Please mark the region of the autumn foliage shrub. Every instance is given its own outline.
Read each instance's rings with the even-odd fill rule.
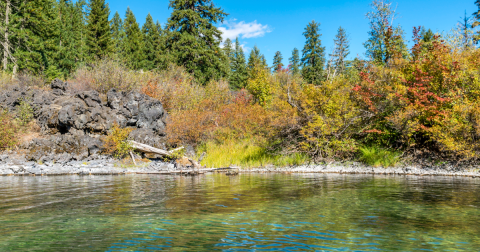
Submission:
[[[117,158],[122,158],[128,155],[133,149],[131,145],[128,140],[129,135],[133,129],[129,128],[121,128],[118,124],[114,123],[108,134],[104,140],[104,152],[108,154],[112,155]]]
[[[1,110],[0,111],[0,151],[14,147],[17,144],[19,128],[17,124],[15,122],[13,117],[5,111]]]
[[[143,72],[131,70],[121,61],[110,58],[106,58],[92,64],[87,65],[78,68],[71,82],[74,88],[80,91],[85,90],[95,90],[101,93],[105,93],[114,88],[127,92],[134,90],[138,90],[146,83],[147,83],[154,73],[150,72],[143,73]]]
[[[383,67],[371,66],[368,71],[361,74],[362,81],[353,88],[360,107],[369,113],[373,119],[367,124],[363,133],[373,134],[380,138],[385,134],[392,134],[384,129],[392,129],[399,137],[396,141],[404,148],[438,151],[462,158],[473,158],[479,150],[479,135],[480,90],[479,71],[480,63],[478,50],[467,52],[457,52],[452,50],[438,36],[430,45],[425,46],[415,28],[414,32],[416,44],[412,47],[412,59],[404,61],[394,67],[390,66]]]

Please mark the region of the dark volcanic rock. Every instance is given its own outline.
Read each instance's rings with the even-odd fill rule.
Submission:
[[[130,136],[136,141],[158,147],[164,147],[164,139],[167,114],[163,108],[161,102],[143,94],[136,92],[125,93],[113,89],[103,96],[95,91],[83,91],[74,93],[69,88],[69,84],[57,79],[52,82],[50,91],[26,87],[14,87],[0,94],[0,108],[16,111],[22,100],[29,102],[33,109],[35,118],[43,133],[43,139],[34,139],[29,146],[30,153],[28,156],[29,160],[60,161],[65,162],[85,159],[91,155],[98,155],[103,149],[103,143],[100,138],[106,134],[115,122],[122,127],[130,127],[134,128]]]

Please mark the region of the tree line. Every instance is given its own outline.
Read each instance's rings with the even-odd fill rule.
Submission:
[[[238,38],[234,40],[226,39],[222,46],[222,32],[214,25],[223,22],[228,14],[210,0],[171,0],[169,6],[174,11],[163,26],[149,14],[141,28],[133,12],[128,8],[123,17],[117,12],[109,20],[110,12],[109,7],[105,0],[9,0],[0,0],[0,29],[0,55],[2,55],[2,70],[15,73],[28,71],[32,74],[68,78],[80,64],[93,64],[99,58],[112,57],[123,61],[132,70],[143,70],[164,69],[171,63],[182,66],[196,78],[198,82],[204,84],[211,80],[228,79],[232,89],[244,88],[255,66],[260,66],[276,71],[288,70],[291,74],[300,74],[307,83],[319,84],[326,79],[345,73],[353,66],[361,64],[361,60],[356,58],[352,61],[346,60],[350,53],[347,31],[340,26],[334,40],[335,45],[327,60],[325,47],[321,44],[320,23],[312,20],[304,29],[305,44],[301,52],[294,47],[287,69],[282,63],[283,57],[281,52],[276,51],[271,68],[267,65],[265,57],[255,45],[247,59]],[[370,23],[369,40],[364,44],[368,58],[377,64],[388,64],[394,53],[406,57],[410,57],[404,38],[404,32],[401,26],[394,27],[390,22],[395,19],[395,13],[388,0],[373,0],[372,5],[374,11],[368,13],[367,17]],[[479,9],[471,18],[465,18],[463,25],[465,36],[464,46],[474,45],[480,38],[480,33],[472,34],[471,29],[480,26],[480,0],[475,2]],[[422,28],[421,36],[424,41],[432,41],[435,35],[432,31]]]

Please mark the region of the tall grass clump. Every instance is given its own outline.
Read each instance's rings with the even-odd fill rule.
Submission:
[[[368,147],[362,147],[359,149],[360,153],[360,158],[358,159],[368,165],[375,167],[394,167],[399,163],[401,154],[399,152],[393,151],[388,150],[373,146]]]
[[[202,165],[206,165],[208,167],[220,168],[232,166],[238,166],[245,168],[263,167],[269,165],[273,165],[279,167],[292,166],[304,164],[308,161],[308,157],[306,155],[298,153],[287,155],[276,154],[270,152],[260,144],[251,139],[246,139],[239,141],[235,140],[227,141],[221,143],[213,141],[209,141],[198,147],[199,153],[203,152],[207,153],[206,157],[202,160]]]

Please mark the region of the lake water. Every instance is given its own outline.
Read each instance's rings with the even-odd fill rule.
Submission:
[[[229,177],[219,173],[195,177],[133,175],[119,176],[5,177],[0,177],[0,251],[252,251],[480,251],[480,179],[435,177],[407,177],[301,174],[245,174]]]

